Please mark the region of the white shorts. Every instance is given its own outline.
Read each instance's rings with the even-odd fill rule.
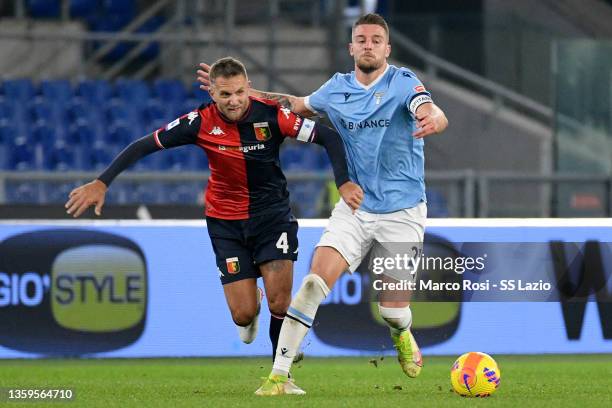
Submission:
[[[423,202],[414,207],[384,214],[370,213],[359,209],[353,214],[351,208],[340,198],[332,213],[327,226],[317,246],[325,246],[334,248],[342,255],[349,265],[350,273],[354,272],[372,247],[375,242],[382,243],[418,243],[422,246],[424,235],[424,230],[427,213],[427,205]]]

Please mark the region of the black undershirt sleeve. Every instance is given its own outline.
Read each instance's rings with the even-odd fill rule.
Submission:
[[[315,138],[311,141],[324,147],[330,159],[335,179],[335,183],[338,188],[348,181],[350,181],[344,145],[340,136],[336,131],[326,126],[317,123],[315,126]]]
[[[97,179],[101,181],[108,187],[119,174],[142,158],[158,150],[176,147],[196,143],[201,122],[201,117],[197,110],[190,113],[181,117],[170,123],[164,128],[158,130],[153,133],[133,142],[124,149],[111,163]]]
[[[133,142],[124,149],[111,163],[97,179],[101,181],[108,187],[117,176],[123,171],[142,158],[161,149],[155,142],[153,134],[150,134]]]

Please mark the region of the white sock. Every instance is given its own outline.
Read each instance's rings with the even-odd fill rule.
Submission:
[[[261,303],[263,296],[263,291],[259,288],[257,288],[257,309],[256,314],[253,320],[248,325],[244,326],[236,325],[241,341],[247,344],[252,343],[255,339],[257,335],[258,331],[258,321],[261,308]]]
[[[291,303],[282,326],[279,338],[278,346],[273,367],[272,374],[288,375],[294,358],[302,341],[312,324],[318,308],[320,304],[329,293],[330,290],[323,279],[319,276],[315,274],[309,274],[304,279],[302,285]]]
[[[379,311],[382,318],[383,318],[390,329],[392,334],[397,335],[406,330],[410,328],[412,321],[412,314],[410,306],[405,307],[401,308],[396,308],[384,307],[379,304]]]
[[[236,325],[240,338],[243,343],[248,344],[252,343],[255,339],[257,335],[258,329],[258,319],[256,316],[251,323],[246,326],[242,326]]]

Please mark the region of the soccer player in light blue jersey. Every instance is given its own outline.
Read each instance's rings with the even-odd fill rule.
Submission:
[[[283,324],[272,372],[261,387],[256,391],[257,395],[304,394],[288,377],[292,362],[306,333],[313,323],[317,309],[342,273],[348,269],[352,273],[358,266],[374,243],[422,243],[427,210],[425,197],[423,138],[443,131],[449,124],[442,110],[434,104],[429,93],[413,72],[386,63],[391,51],[388,26],[383,18],[376,14],[368,14],[355,21],[349,51],[355,62],[355,70],[348,74],[336,74],[319,89],[305,98],[251,90],[259,97],[278,100],[288,106],[296,113],[307,116],[326,114],[338,131],[345,145],[351,180],[363,187],[364,197],[358,210],[354,211],[342,199],[337,203],[314,254],[310,272],[292,301]],[[389,327],[402,369],[410,377],[418,377],[422,366],[422,357],[418,346],[410,331],[412,315],[407,298],[395,299],[378,301],[380,314]],[[208,66],[202,63],[198,78],[206,88]]]

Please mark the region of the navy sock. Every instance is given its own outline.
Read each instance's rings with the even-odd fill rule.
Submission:
[[[284,320],[284,316],[279,316],[272,314],[270,320],[269,334],[272,345],[272,360],[274,361],[276,353],[278,342],[279,337],[282,325]]]

